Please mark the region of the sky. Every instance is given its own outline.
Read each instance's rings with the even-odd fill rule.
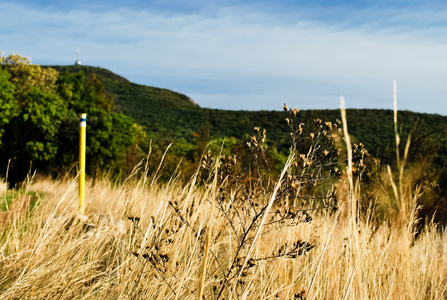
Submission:
[[[288,0],[264,1],[244,0],[125,0],[81,0],[77,1],[55,0],[1,0],[0,5],[0,50],[3,56],[15,53],[32,58],[32,63],[44,65],[69,65],[75,62],[77,48],[82,65],[97,66],[108,69],[135,83],[170,89],[187,95],[202,107],[236,110],[281,110],[284,102],[290,107],[305,109],[336,109],[340,107],[340,95],[344,96],[347,108],[393,109],[393,80],[397,81],[398,109],[447,115],[447,0],[406,1],[364,0],[355,1],[331,0],[298,1]]]

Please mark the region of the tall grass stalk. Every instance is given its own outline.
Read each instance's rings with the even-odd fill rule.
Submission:
[[[353,172],[352,168],[353,162],[353,157],[351,140],[348,131],[348,125],[347,121],[344,96],[341,96],[341,116],[343,124],[343,133],[345,140],[347,152],[347,174],[346,174],[349,184],[347,195],[348,200],[350,204],[350,218],[351,234],[350,238],[351,258],[351,266],[350,277],[348,287],[346,290],[346,294],[344,298],[347,298],[351,293],[352,284],[354,284],[355,294],[360,294],[363,299],[364,296],[362,286],[362,280],[361,269],[359,263],[362,258],[362,251],[359,239],[359,233],[360,229],[363,224],[360,224],[359,207],[358,203],[360,196],[359,186],[358,182],[354,184]]]
[[[10,212],[9,211],[9,207],[7,199],[8,183],[7,183],[9,172],[10,165],[11,161],[11,159],[8,160],[8,165],[6,170],[5,187],[4,185],[5,191],[5,195],[4,193],[5,197],[4,199],[5,201],[6,211]]]
[[[341,116],[343,124],[343,133],[345,140],[347,152],[347,176],[349,184],[348,197],[349,202],[350,200],[351,219],[356,223],[357,215],[357,200],[354,196],[354,189],[353,172],[352,167],[353,163],[352,146],[350,138],[348,131],[347,118],[346,116],[345,101],[343,96],[340,97],[341,107]]]
[[[215,164],[213,175],[214,176],[213,181],[211,187],[210,196],[210,200],[209,215],[207,216],[207,220],[206,224],[208,229],[205,242],[202,268],[200,272],[199,286],[198,289],[199,290],[197,299],[202,300],[202,297],[204,289],[207,266],[208,256],[211,240],[212,231],[213,227],[213,214],[215,202],[216,194],[217,183],[218,173],[218,167],[220,162],[219,158]]]

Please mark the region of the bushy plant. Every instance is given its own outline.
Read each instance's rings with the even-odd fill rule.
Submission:
[[[32,64],[31,59],[15,54],[5,57],[0,57],[0,164],[0,171],[4,176],[8,171],[8,181],[12,186],[23,180],[28,172],[37,171],[57,176],[65,175],[69,172],[76,173],[75,165],[78,159],[79,115],[84,112],[88,114],[87,173],[95,178],[100,170],[105,173],[112,171],[116,174],[127,173],[122,171],[126,166],[126,150],[135,143],[136,132],[131,118],[112,111],[113,103],[112,97],[106,93],[102,84],[94,74],[88,78],[81,72],[73,74],[59,73],[54,69]]]
[[[168,268],[172,255],[166,250],[180,231],[196,237],[206,258],[208,250],[212,259],[206,267],[207,273],[203,280],[212,281],[210,288],[203,291],[209,299],[226,299],[233,293],[241,296],[247,289],[246,279],[251,274],[255,273],[258,265],[277,259],[294,258],[305,255],[314,248],[313,244],[300,238],[286,241],[274,247],[268,253],[256,254],[251,252],[259,237],[281,231],[284,228],[312,222],[311,212],[336,209],[336,200],[333,185],[340,175],[339,151],[340,131],[337,124],[315,120],[315,131],[307,134],[303,124],[297,123],[298,109],[289,109],[285,106],[285,125],[289,126],[292,144],[290,156],[281,174],[275,172],[268,154],[266,129],[254,127],[254,134],[248,137],[243,152],[238,146],[238,154],[224,154],[205,152],[193,181],[202,178],[211,210],[206,217],[197,208],[205,204],[188,201],[188,192],[183,197],[167,202],[178,218],[168,229],[161,220],[153,220],[154,229],[159,228],[156,235],[133,252],[135,256],[149,263],[160,279],[167,284],[173,279],[180,283],[180,276],[175,273],[182,267]],[[224,242],[211,248],[209,243],[227,240],[230,236],[232,242]],[[192,294],[197,292],[195,285],[183,287]],[[130,217],[135,226],[139,229],[139,217]],[[171,288],[172,293],[176,294],[175,289]],[[135,241],[141,242],[141,237]]]

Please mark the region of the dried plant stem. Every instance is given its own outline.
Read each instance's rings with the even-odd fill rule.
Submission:
[[[393,92],[394,122],[394,126],[396,146],[395,150],[396,152],[397,167],[399,171],[399,185],[397,197],[396,199],[398,204],[400,207],[400,212],[404,215],[406,214],[404,204],[402,199],[403,195],[402,180],[403,166],[401,162],[400,155],[399,146],[400,148],[400,137],[398,127],[397,114],[398,116],[397,103],[397,84],[395,79],[393,82]]]
[[[349,277],[349,283],[344,297],[342,298],[345,300],[347,300],[350,294],[352,285],[352,280],[355,275],[355,267],[352,271],[351,269],[351,275]]]
[[[5,188],[5,199],[6,211],[9,212],[9,208],[7,198],[8,182],[7,184],[9,170],[11,161],[11,158],[10,160],[9,158],[8,163],[6,171]]]
[[[347,121],[344,97],[341,95],[341,114],[343,125],[343,131],[345,139],[347,151],[348,161],[347,175],[349,183],[348,200],[350,204],[351,216],[350,220],[351,228],[350,248],[352,249],[351,256],[351,261],[354,263],[352,276],[354,277],[350,279],[350,284],[349,291],[352,283],[351,279],[355,280],[355,284],[354,288],[357,288],[357,292],[361,294],[363,290],[362,287],[360,266],[359,261],[361,254],[361,249],[359,237],[360,226],[358,201],[359,197],[359,183],[354,187],[353,172],[352,168],[353,162],[353,157],[351,141],[348,131]]]
[[[311,294],[315,279],[321,267],[324,256],[330,242],[332,238],[334,230],[338,221],[338,219],[340,214],[343,210],[343,205],[342,203],[342,207],[338,210],[336,216],[335,214],[334,222],[330,231],[328,239],[327,239],[322,251],[317,267],[313,275],[308,288],[308,298],[310,299]]]
[[[249,249],[241,268],[236,279],[235,283],[236,285],[250,257],[251,252],[252,252],[255,245],[265,222],[267,216],[275,200],[278,191],[281,186],[282,180],[285,174],[292,164],[294,159],[295,155],[292,153],[287,160],[279,178],[276,184],[275,188],[268,204],[265,210],[262,218]],[[235,291],[235,286],[232,287],[229,299],[231,300],[234,289]]]
[[[389,164],[387,167],[387,171],[390,179],[390,183],[393,189],[394,194],[397,201],[399,198],[399,193],[396,185],[393,179],[392,172],[390,167]]]
[[[161,172],[163,164],[163,162],[169,149],[172,145],[172,143],[168,145],[165,151],[162,156],[160,163],[159,163],[158,167],[153,176],[153,178],[151,182],[150,187],[155,186],[153,185],[157,182],[159,175],[160,171]]]
[[[397,84],[395,79],[393,85],[393,92],[394,114],[394,125],[396,145],[396,154],[397,166],[399,177],[399,185],[397,190],[394,183],[391,179],[395,193],[397,204],[399,207],[399,211],[404,219],[408,219],[408,213],[410,208],[407,204],[405,200],[404,193],[404,169],[405,165],[408,155],[411,142],[411,131],[408,136],[404,152],[404,156],[401,160],[400,153],[400,137],[398,127],[397,117],[398,113],[397,106]],[[390,175],[391,176],[390,170],[388,170]]]
[[[350,201],[351,217],[353,221],[357,220],[357,200],[354,196],[354,192],[353,173],[352,169],[353,159],[352,148],[349,134],[348,132],[347,121],[345,105],[345,101],[343,96],[340,97],[341,105],[341,116],[343,124],[343,131],[346,143],[348,160],[347,173],[349,184],[349,189],[348,198]]]
[[[400,145],[400,137],[398,133],[397,113],[397,85],[395,80],[394,79],[393,89],[393,93],[394,113],[394,128],[395,132],[396,148],[396,156],[398,165],[400,165],[399,145]]]
[[[209,214],[207,220],[207,225],[208,229],[205,242],[204,251],[203,262],[199,281],[198,296],[197,300],[201,300],[203,293],[206,274],[206,269],[208,257],[208,253],[210,248],[210,243],[212,231],[212,226],[213,210],[215,203],[216,192],[218,173],[219,161],[219,157],[215,163],[214,176],[213,181],[210,193],[210,201],[211,199]]]

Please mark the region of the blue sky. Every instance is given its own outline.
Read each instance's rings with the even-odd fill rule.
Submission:
[[[340,94],[345,97],[347,108],[393,108],[392,95],[393,80],[397,80],[399,109],[447,115],[447,2],[434,0],[416,1],[331,1],[327,0],[307,1],[280,0],[274,1],[251,1],[229,0],[225,1],[135,0],[120,1],[114,0],[67,1],[1,0],[0,5],[0,50],[5,55],[15,52],[32,58],[33,63],[66,65],[74,63],[79,48],[82,64],[106,68],[136,83],[170,89],[188,95],[203,107],[240,110],[280,110],[284,102],[302,109],[335,109],[340,107]]]

